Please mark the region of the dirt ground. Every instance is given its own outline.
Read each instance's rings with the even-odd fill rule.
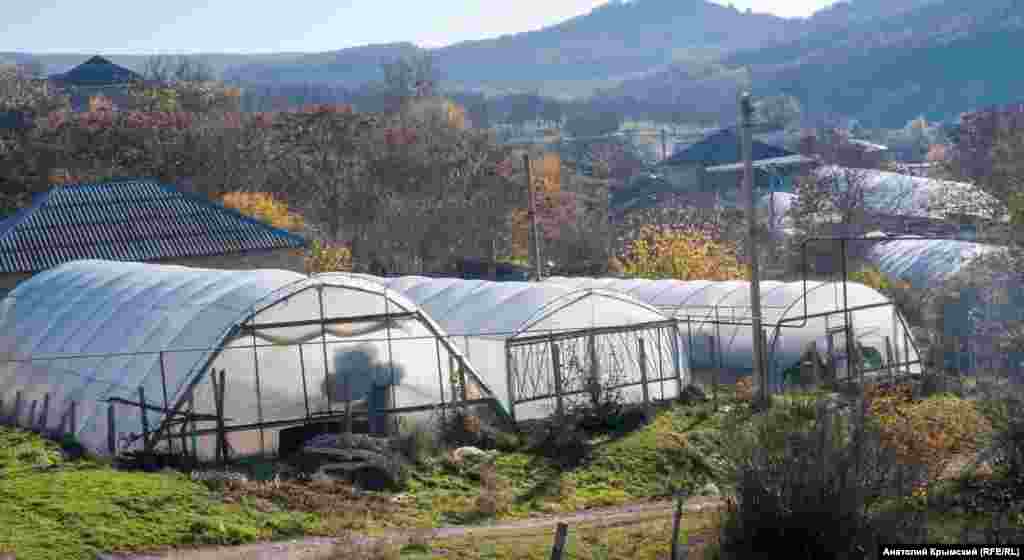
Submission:
[[[655,501],[608,508],[586,510],[572,514],[543,516],[482,526],[462,527],[446,527],[435,529],[432,536],[436,539],[442,539],[466,536],[486,536],[493,539],[514,538],[532,534],[552,532],[558,523],[563,522],[571,526],[585,524],[589,526],[616,527],[625,526],[671,517],[674,507],[672,501]],[[108,554],[100,556],[98,560],[325,560],[342,540],[334,538],[307,538],[299,540],[269,543],[261,543],[232,547],[209,547],[189,549],[180,549],[160,554],[138,555]],[[686,501],[683,512],[695,513],[721,507],[723,503],[720,498],[698,497]],[[411,532],[396,531],[376,538],[384,539],[400,544],[407,541]],[[369,537],[362,537],[365,543],[371,542]]]

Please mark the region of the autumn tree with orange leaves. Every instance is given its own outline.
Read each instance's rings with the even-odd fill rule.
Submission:
[[[745,279],[748,274],[738,259],[735,246],[726,241],[716,239],[707,232],[693,227],[643,226],[638,237],[628,242],[621,256],[617,259],[623,273],[629,276],[654,279],[669,278],[680,280],[710,280],[717,281]]]
[[[561,160],[557,153],[544,153],[541,157],[530,160],[530,175],[533,186],[538,227],[542,246],[547,242],[561,238],[562,229],[572,222],[575,216],[576,200],[573,193],[562,190]],[[511,258],[527,257],[529,250],[530,226],[528,208],[516,208],[509,214],[509,223],[511,231]]]

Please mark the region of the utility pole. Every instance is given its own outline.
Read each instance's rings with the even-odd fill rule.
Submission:
[[[539,242],[540,237],[537,226],[536,204],[533,187],[529,153],[525,153],[523,156],[524,165],[526,173],[526,177],[528,196],[528,210],[530,247],[534,261],[536,280],[540,281],[542,277],[542,266]]]
[[[742,152],[744,163],[743,188],[746,203],[748,232],[747,233],[747,250],[750,261],[749,268],[750,277],[753,355],[753,368],[754,378],[757,382],[758,398],[762,406],[768,406],[770,402],[768,391],[768,381],[763,361],[764,355],[762,332],[762,322],[760,300],[759,268],[756,238],[757,234],[757,224],[754,201],[751,135],[753,108],[749,92],[741,92],[739,100],[742,146]]]
[[[662,157],[663,162],[668,158],[667,153],[667,137],[666,139],[667,134],[664,126],[663,125],[661,132]]]

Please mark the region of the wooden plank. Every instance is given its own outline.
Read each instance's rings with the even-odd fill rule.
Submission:
[[[550,555],[551,560],[562,560],[564,552],[567,536],[568,525],[563,522],[559,522],[556,529],[555,540],[552,548],[551,557]]]
[[[674,560],[685,560],[687,553],[687,543],[679,543],[679,537],[683,508],[685,497],[681,495],[676,498],[676,506],[673,518],[673,523],[671,549],[670,559]]]
[[[217,464],[223,464],[223,449],[221,439],[223,434],[221,428],[220,390],[219,389],[218,376],[219,372],[216,370],[211,370],[210,377],[213,388],[213,396],[215,409],[217,418],[215,432],[216,436],[215,443],[215,455]]]

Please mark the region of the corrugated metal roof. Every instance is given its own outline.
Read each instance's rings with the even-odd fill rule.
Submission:
[[[210,256],[240,252],[305,247],[306,243],[302,237],[266,224],[233,210],[151,180],[140,179],[98,184],[67,185],[55,188],[39,197],[27,208],[0,224],[0,272],[8,273],[40,271],[70,261],[82,259],[99,259],[125,261],[152,261],[188,257]]]

